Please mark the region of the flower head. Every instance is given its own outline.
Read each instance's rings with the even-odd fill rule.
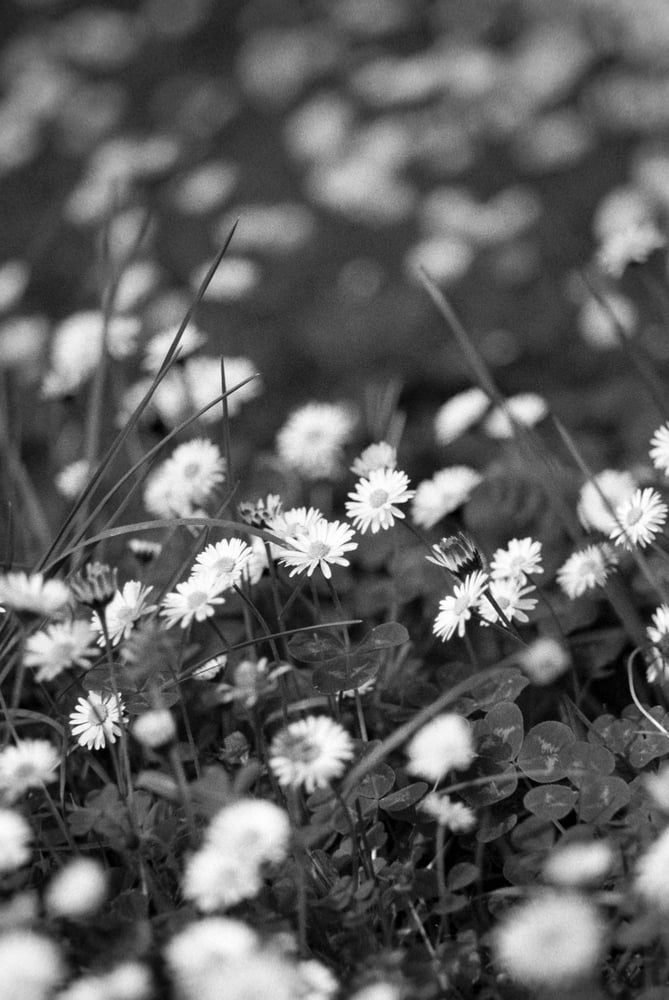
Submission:
[[[70,588],[77,601],[98,611],[110,603],[116,591],[117,585],[117,569],[100,562],[93,562],[87,564],[83,571],[73,574],[69,581]]]
[[[143,364],[143,368],[153,374],[159,371],[163,364],[177,332],[177,326],[163,330],[153,335],[146,345]],[[177,351],[178,360],[181,361],[195,352],[206,343],[206,337],[194,326],[190,323],[183,331],[178,344]]]
[[[70,463],[63,468],[56,477],[55,482],[57,491],[65,498],[69,500],[73,500],[80,494],[90,475],[90,463],[85,459],[81,459]]]
[[[652,542],[655,536],[664,525],[669,509],[657,492],[650,487],[642,490],[638,488],[631,497],[616,508],[616,525],[611,531],[609,536],[618,545],[628,548],[636,546],[644,547]]]
[[[298,787],[303,785],[309,794],[319,787],[325,787],[342,774],[346,762],[353,758],[353,743],[347,731],[338,723],[326,716],[309,716],[288,725],[275,736],[269,751],[270,765],[280,784],[289,787]]]
[[[445,827],[455,834],[466,833],[472,830],[476,824],[476,816],[472,809],[462,803],[454,801],[446,793],[431,792],[421,802],[419,808],[441,826]]]
[[[490,400],[486,393],[478,387],[472,387],[453,396],[439,408],[434,419],[434,429],[437,442],[442,446],[449,445],[482,419],[490,405]]]
[[[13,803],[32,787],[40,787],[55,780],[60,762],[60,755],[49,741],[41,739],[25,739],[12,746],[8,746],[0,751],[0,792],[7,802]]]
[[[0,937],[0,963],[3,979],[2,989],[5,1000],[48,1000],[52,997],[57,986],[64,978],[66,973],[65,963],[58,945],[48,937],[23,928],[11,928],[4,931]]]
[[[194,576],[203,570],[207,573],[211,573],[219,577],[222,584],[222,589],[230,589],[241,581],[246,566],[253,553],[249,545],[238,538],[223,540],[208,546],[197,556],[193,572]]]
[[[651,439],[650,457],[655,467],[666,475],[669,475],[669,423],[666,423],[655,431]]]
[[[405,473],[387,468],[378,468],[369,472],[369,477],[360,479],[354,491],[348,494],[350,499],[346,503],[346,513],[360,533],[365,533],[368,528],[374,533],[393,526],[395,517],[403,519],[406,514],[396,505],[408,502],[414,495],[414,491],[409,489],[409,480]]]
[[[496,602],[497,608],[485,596],[482,600],[479,609],[482,619],[482,624],[497,622],[503,623],[498,609],[500,609],[507,621],[511,622],[515,620],[524,623],[530,621],[526,612],[534,610],[538,598],[530,596],[536,589],[532,583],[524,587],[519,577],[505,577],[491,580],[488,592]]]
[[[422,481],[417,487],[413,501],[412,514],[414,523],[428,530],[444,517],[466,502],[475,488],[482,482],[482,475],[467,466],[452,466],[439,471],[429,480]]]
[[[0,808],[0,873],[15,871],[29,860],[31,853],[29,845],[32,838],[32,830],[23,816],[18,812],[12,809]]]
[[[658,681],[664,682],[669,679],[669,606],[663,603],[656,610],[652,617],[652,625],[648,626],[646,630],[649,641],[653,647],[648,654],[647,680],[651,683]]]
[[[616,526],[615,509],[620,503],[632,496],[636,488],[636,483],[631,473],[614,470],[605,470],[584,484],[580,491],[577,507],[577,514],[584,528],[597,530],[607,535]]]
[[[597,254],[597,260],[603,272],[613,278],[620,278],[630,263],[644,263],[653,251],[665,246],[666,240],[654,223],[650,221],[639,221],[624,228],[618,229],[610,233],[603,242]]]
[[[157,605],[148,605],[147,600],[149,595],[153,588],[145,586],[138,581],[128,581],[119,592],[118,589],[104,611],[105,623],[112,645],[118,645],[123,639],[128,639],[134,627],[141,618],[152,613],[157,609]],[[105,641],[101,622],[98,614],[93,614],[92,624],[99,634],[98,643],[102,647]]]
[[[197,410],[201,409],[223,392],[221,378],[221,360],[225,367],[226,391],[230,394],[226,397],[228,416],[232,418],[238,415],[244,403],[258,396],[262,390],[262,381],[257,376],[257,367],[248,357],[227,357],[199,356],[187,360],[183,369],[183,375],[192,406]],[[221,409],[220,405],[211,407],[203,413],[200,419],[205,423],[213,423],[220,418]]]
[[[21,571],[0,574],[0,604],[17,612],[22,612],[44,617],[56,615],[66,610],[70,603],[72,596],[69,587],[62,581],[55,579],[45,580],[42,573],[30,574]]]
[[[282,504],[280,495],[276,494],[269,494],[266,498],[262,498],[255,501],[244,501],[239,504],[238,510],[241,520],[250,525],[262,528],[268,525],[281,512]]]
[[[432,545],[432,555],[426,557],[429,562],[449,570],[453,575],[461,576],[483,568],[483,559],[479,551],[471,538],[462,531],[455,534],[441,538],[439,543]]]
[[[513,538],[509,542],[506,549],[498,549],[493,556],[490,566],[492,579],[497,580],[511,578],[519,578],[522,583],[529,576],[543,573],[542,560],[542,544],[538,541],[534,541],[530,536],[522,539]]]
[[[393,471],[396,467],[397,459],[395,447],[383,441],[369,445],[354,461],[350,471],[361,478],[368,478],[372,471],[384,469]]]
[[[74,858],[51,879],[45,893],[45,907],[50,914],[76,920],[89,916],[97,911],[105,899],[108,881],[106,871],[100,863],[92,858],[82,856]]]
[[[491,411],[484,423],[484,429],[487,435],[496,439],[504,439],[513,437],[515,433],[515,425],[519,424],[525,427],[533,427],[544,418],[548,411],[547,403],[542,397],[534,393],[522,393],[506,399],[504,408],[496,407]]]
[[[669,912],[669,827],[665,829],[650,847],[642,854],[637,863],[634,887],[638,895],[655,908],[665,914]]]
[[[207,439],[201,438],[189,441],[177,447],[169,458],[161,464],[148,480],[144,494],[144,502],[147,510],[159,517],[186,517],[195,515],[209,499],[215,490],[225,480],[225,461],[216,445]]]
[[[434,623],[433,632],[445,641],[449,640],[456,631],[460,637],[464,636],[466,623],[470,620],[474,611],[479,611],[484,593],[488,585],[488,575],[482,571],[476,571],[467,575],[461,583],[456,584],[452,595],[448,595],[440,601],[438,614]]]
[[[600,840],[593,840],[588,842],[575,842],[564,845],[551,852],[544,866],[544,879],[554,885],[575,887],[592,885],[600,883],[610,870],[614,861],[612,849],[607,842]]]
[[[476,756],[471,725],[464,717],[455,713],[444,713],[433,719],[420,729],[411,740],[407,747],[408,761],[407,770],[432,782],[439,782],[450,770],[466,770],[471,764]]]
[[[353,529],[349,526],[338,521],[331,522],[322,517],[313,523],[305,532],[301,533],[295,538],[285,538],[285,548],[280,548],[279,562],[291,568],[290,576],[305,571],[309,577],[318,568],[328,580],[331,576],[331,564],[346,566],[350,564],[344,553],[357,548],[357,543],[352,541]]]
[[[574,599],[591,589],[604,586],[610,569],[616,562],[616,556],[608,545],[591,545],[572,554],[557,571],[557,581],[560,587],[569,598]]]
[[[111,693],[107,695],[91,690],[86,697],[79,697],[75,710],[69,716],[70,730],[80,746],[95,750],[102,749],[109,743],[114,743],[123,732],[121,724],[123,718],[124,708],[122,700]]]
[[[132,735],[142,745],[149,748],[155,749],[171,742],[176,738],[177,730],[172,714],[169,710],[156,708],[146,711],[135,720],[132,726]]]
[[[277,452],[286,465],[295,469],[307,479],[329,479],[338,475],[342,465],[343,446],[349,439],[355,424],[355,420],[348,407],[342,404],[310,403],[293,412],[277,435]]]
[[[521,651],[519,658],[521,668],[533,684],[548,685],[564,674],[571,664],[569,653],[563,645],[555,639],[549,636],[543,636],[536,639]]]
[[[29,636],[25,642],[23,659],[26,666],[37,669],[36,679],[41,682],[52,680],[64,671],[74,666],[88,669],[92,662],[99,654],[94,644],[95,634],[88,622],[80,620],[74,620],[70,622],[59,622],[48,625],[44,630],[38,631]]]
[[[185,581],[176,585],[176,590],[164,596],[160,615],[165,618],[168,629],[177,624],[186,629],[194,620],[200,622],[204,621],[215,614],[216,606],[222,604],[226,601],[221,595],[224,585],[219,576],[210,571],[202,570]]]

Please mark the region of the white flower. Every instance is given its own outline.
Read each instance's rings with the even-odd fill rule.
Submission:
[[[251,556],[245,564],[243,572],[243,577],[251,587],[257,584],[262,577],[264,572],[269,566],[266,548],[262,538],[253,534],[250,545],[251,549]]]
[[[82,857],[73,858],[58,872],[54,875],[49,883],[44,896],[45,907],[50,914],[71,919],[80,919],[93,914],[100,908],[106,896],[108,880],[106,871],[100,863],[92,858]]]
[[[50,369],[43,381],[42,393],[45,398],[58,398],[76,393],[92,375],[98,366],[102,355],[105,320],[100,310],[90,310],[75,313],[63,320],[53,332],[51,346]],[[140,330],[140,323],[135,317],[113,316],[106,321],[107,349],[112,358],[121,359],[128,357],[133,353]]]
[[[308,716],[287,726],[274,737],[269,752],[270,766],[281,785],[291,787],[304,786],[308,794],[320,787],[325,787],[342,774],[346,762],[353,758],[353,743],[347,731],[338,723],[326,716]]]
[[[476,824],[476,816],[472,809],[462,803],[454,801],[444,793],[430,792],[420,804],[419,808],[426,813],[440,825],[448,829],[455,834],[470,832]]]
[[[193,516],[208,501],[215,490],[225,480],[225,462],[217,446],[207,439],[193,439],[177,447],[170,457],[149,477],[144,494],[144,502],[147,510],[159,517],[168,518],[174,516],[184,517]]]
[[[543,870],[545,880],[554,885],[577,887],[599,884],[610,870],[614,861],[611,847],[606,841],[594,840],[589,842],[571,843],[559,847],[550,853]]]
[[[439,782],[450,770],[466,770],[471,764],[476,756],[471,725],[464,717],[455,713],[444,713],[431,720],[416,733],[407,746],[408,763],[406,770],[432,782]]]
[[[453,593],[440,601],[438,614],[433,625],[433,632],[445,641],[449,640],[457,630],[459,637],[464,636],[466,622],[471,619],[473,611],[480,609],[481,601],[488,584],[487,574],[478,570],[466,576],[462,582],[455,585]]]
[[[666,239],[653,222],[639,222],[635,224],[630,224],[626,228],[617,230],[609,234],[604,240],[597,254],[597,260],[604,273],[614,278],[620,278],[627,267],[631,263],[644,263],[653,251],[665,246]]]
[[[636,483],[631,473],[614,470],[604,470],[581,487],[577,508],[577,514],[584,528],[597,530],[607,535],[616,525],[614,513],[617,506],[632,495],[636,488]]]
[[[601,299],[592,294],[584,301],[579,312],[578,321],[579,332],[585,341],[593,348],[603,350],[619,347],[621,335],[628,337],[633,333],[638,321],[638,312],[629,299],[614,293],[601,293]]]
[[[585,897],[572,893],[547,892],[509,911],[493,933],[497,960],[514,980],[530,988],[565,988],[572,984],[595,976],[604,941],[604,925],[597,910]]]
[[[74,500],[81,492],[89,477],[90,471],[90,463],[85,459],[80,459],[65,466],[56,476],[55,483],[57,491],[64,497],[69,500]]]
[[[145,586],[139,581],[132,580],[126,583],[121,590],[116,592],[104,611],[106,625],[112,645],[116,645],[129,637],[136,623],[143,617],[155,611],[158,606],[146,604],[148,596],[153,588]],[[99,634],[98,643],[101,647],[105,644],[102,626],[98,617],[95,613],[90,622]]]
[[[669,677],[669,606],[663,603],[656,610],[652,617],[652,625],[648,626],[646,630],[649,641],[655,648],[649,651],[647,673],[647,678],[650,683],[658,681],[666,681]]]
[[[342,468],[343,445],[348,441],[356,422],[348,407],[342,404],[310,403],[292,413],[277,435],[276,443],[278,455],[287,466],[295,469],[307,479],[328,479],[336,477]]]
[[[315,959],[299,961],[298,968],[300,983],[299,996],[301,1000],[331,1000],[339,991],[339,983],[331,971],[322,963]]]
[[[194,410],[199,410],[222,393],[221,370],[221,357],[200,356],[188,360],[184,366],[183,372],[186,388]],[[224,357],[225,372],[228,414],[230,418],[237,416],[244,404],[259,395],[262,390],[262,380],[257,375],[257,368],[251,360],[245,357]],[[221,419],[223,402],[207,410],[200,418],[204,423],[213,423]],[[240,388],[231,392],[238,384]]]
[[[642,490],[638,488],[630,498],[622,502],[616,509],[616,525],[611,531],[609,536],[618,545],[628,548],[636,546],[644,547],[652,542],[655,536],[664,525],[669,509],[657,492],[649,487]]]
[[[0,968],[2,968],[2,992],[3,1000],[48,1000],[53,996],[53,992],[65,975],[66,971],[59,947],[51,939],[27,929],[7,929],[0,937]]]
[[[31,853],[29,845],[32,838],[32,830],[23,816],[16,811],[0,807],[0,873],[15,871],[30,859]]]
[[[390,982],[376,982],[357,991],[350,998],[350,1000],[402,1000],[403,992],[400,986]]]
[[[305,571],[309,577],[319,568],[327,579],[331,578],[330,563],[345,566],[349,565],[349,561],[343,554],[357,548],[357,543],[351,540],[353,536],[353,528],[338,521],[331,522],[323,518],[314,522],[308,530],[294,538],[287,538],[278,558],[281,563],[291,568],[290,576]]]
[[[489,585],[489,592],[509,622],[516,620],[525,624],[529,619],[526,612],[534,609],[537,603],[537,598],[528,596],[536,591],[533,583],[523,587],[521,580],[517,577],[509,577],[492,580]],[[484,597],[481,602],[479,610],[483,620],[482,623],[502,621],[496,608]]]
[[[25,739],[13,746],[9,745],[0,751],[0,791],[5,799],[11,803],[22,796],[24,792],[33,787],[40,787],[55,780],[60,762],[60,755],[49,741],[41,739]]]
[[[656,774],[648,773],[643,775],[644,784],[655,806],[666,814],[669,814],[669,764],[663,763]]]
[[[196,558],[196,562],[193,568],[193,576],[202,571],[214,574],[219,577],[222,583],[222,589],[230,589],[241,581],[246,566],[252,555],[252,551],[249,545],[239,538],[232,538],[219,541],[206,547]]]
[[[574,599],[591,589],[604,586],[610,569],[615,563],[615,555],[607,545],[591,545],[572,554],[557,571],[557,581],[560,587],[569,598]]]
[[[664,914],[669,913],[669,827],[665,829],[650,847],[639,858],[636,865],[636,875],[634,883],[635,890],[642,898]]]
[[[378,468],[370,471],[368,478],[360,479],[354,491],[348,494],[349,498],[345,505],[347,516],[361,533],[365,533],[368,528],[374,533],[393,526],[395,517],[403,519],[406,514],[396,505],[408,502],[414,495],[414,491],[409,489],[409,480],[405,473],[387,468]]]
[[[490,400],[486,393],[478,387],[473,387],[455,395],[440,407],[434,418],[434,426],[435,436],[438,444],[445,446],[456,440],[470,428],[481,420],[490,405]]]
[[[87,669],[91,666],[91,662],[100,654],[95,645],[95,634],[88,621],[74,620],[70,622],[54,623],[47,626],[45,630],[38,631],[29,636],[25,642],[23,659],[26,666],[33,668],[38,668],[36,678],[39,682],[52,680],[67,669],[76,666]]]
[[[246,899],[251,899],[259,893],[263,884],[259,868],[246,862],[243,855],[223,854],[216,848],[206,844],[187,860],[182,881],[182,890],[184,898],[193,902],[201,912],[208,913],[225,910],[236,905]]]
[[[59,993],[57,1000],[149,1000],[154,994],[152,977],[148,968],[138,961],[127,961],[119,964],[104,973],[84,975],[75,980],[66,990]]]
[[[289,540],[295,541],[302,535],[310,533],[316,524],[324,519],[324,515],[318,508],[310,507],[300,507],[278,512],[267,519],[266,524],[267,528],[285,542]],[[270,549],[272,557],[276,559],[282,552],[283,546],[271,543]]]
[[[669,423],[666,423],[655,431],[651,439],[650,457],[655,467],[666,475],[669,475]]]
[[[29,574],[21,571],[0,574],[0,603],[6,607],[19,612],[27,612],[41,617],[55,615],[65,610],[71,601],[71,594],[66,584],[56,579],[45,580],[41,573]]]
[[[240,921],[221,917],[211,917],[189,924],[169,941],[165,949],[165,957],[167,965],[188,1000],[194,1000],[197,994],[193,992],[202,976],[216,972],[222,975],[228,963],[241,959],[252,960],[258,945],[258,938],[254,931]]]
[[[428,530],[444,517],[466,502],[475,488],[482,482],[482,475],[467,466],[452,466],[439,471],[429,480],[422,481],[417,487],[412,508],[412,515],[415,523]]]
[[[395,447],[383,441],[369,445],[354,461],[350,471],[361,478],[369,478],[369,474],[374,470],[381,469],[392,470],[396,468],[397,457]]]
[[[80,746],[95,750],[102,749],[109,743],[114,743],[122,733],[121,721],[124,709],[122,699],[117,700],[114,694],[104,695],[99,692],[90,690],[85,698],[79,697],[75,710],[69,716],[70,730]]]
[[[227,654],[220,654],[209,659],[203,664],[195,669],[191,676],[194,680],[203,681],[213,680],[227,664]]]
[[[216,606],[224,603],[225,599],[220,595],[224,585],[217,574],[203,570],[191,576],[187,581],[177,584],[176,591],[169,593],[164,597],[160,614],[164,617],[168,628],[178,624],[183,628],[188,627],[194,620],[200,622],[204,621],[215,614]]]
[[[533,683],[539,685],[548,685],[565,673],[571,664],[569,653],[561,643],[549,636],[544,636],[536,639],[521,651],[519,658],[521,668]]]
[[[144,352],[143,368],[153,374],[161,368],[177,332],[179,326],[174,326],[153,335],[146,345]],[[184,330],[180,338],[177,350],[177,359],[183,360],[195,352],[206,343],[206,336],[191,323]]]
[[[546,416],[548,409],[546,401],[539,395],[532,393],[521,393],[505,400],[505,409],[496,406],[485,420],[483,427],[487,435],[496,439],[504,439],[513,437],[515,432],[514,424],[530,427],[534,426]]]
[[[535,541],[528,537],[521,539],[514,538],[510,540],[506,549],[497,549],[490,563],[491,575],[494,580],[518,577],[522,583],[529,576],[543,573],[542,560],[542,542]]]
[[[427,561],[447,569],[456,576],[460,576],[467,570],[480,569],[482,565],[482,558],[472,539],[463,531],[453,535],[442,537],[439,542],[431,546],[432,555],[426,557]]]
[[[133,737],[144,746],[155,749],[173,741],[176,737],[177,732],[175,723],[171,712],[167,709],[154,709],[146,711],[135,720],[131,729]]]

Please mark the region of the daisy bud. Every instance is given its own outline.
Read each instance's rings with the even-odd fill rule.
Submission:
[[[457,576],[464,576],[476,570],[480,570],[484,568],[483,558],[470,536],[463,532],[459,532],[455,534],[441,538],[440,542],[432,546],[433,555],[426,557],[428,561],[445,568]]]
[[[156,749],[172,742],[176,736],[176,726],[171,713],[166,709],[154,709],[146,712],[137,718],[132,727],[132,735],[142,746],[152,749]]]
[[[79,603],[86,605],[97,611],[107,606],[114,598],[117,588],[117,570],[106,564],[95,562],[87,565],[83,571],[75,574],[69,580],[70,589]]]

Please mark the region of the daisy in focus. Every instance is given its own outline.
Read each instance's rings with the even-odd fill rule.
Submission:
[[[95,633],[87,621],[74,620],[70,622],[56,622],[29,636],[25,639],[23,661],[26,666],[37,670],[36,680],[40,682],[52,680],[66,670],[76,666],[87,670],[99,654],[95,644]]]
[[[346,730],[338,723],[326,716],[308,716],[289,725],[277,733],[272,742],[269,751],[270,766],[281,786],[297,788],[302,785],[309,795],[317,788],[326,787],[343,773],[346,763],[352,759],[354,752],[352,739]]]
[[[318,568],[328,580],[332,577],[331,565],[349,566],[349,561],[343,554],[357,548],[357,543],[352,541],[354,530],[349,526],[338,521],[331,522],[321,517],[309,529],[295,538],[287,538],[285,542],[286,547],[282,548],[278,557],[280,563],[291,568],[290,576],[303,572],[310,576]]]
[[[408,489],[409,480],[405,473],[387,468],[378,468],[370,471],[368,478],[360,479],[354,491],[348,494],[349,498],[345,506],[347,516],[361,533],[365,533],[369,528],[373,534],[393,526],[395,517],[403,519],[406,515],[397,505],[408,502],[415,495],[415,491]]]
[[[214,615],[217,607],[226,601],[221,595],[225,583],[215,572],[203,569],[198,573],[194,574],[186,581],[176,585],[176,590],[164,596],[160,613],[165,619],[168,629],[178,624],[182,628],[186,628],[194,621],[201,622]]]
[[[452,770],[465,770],[470,767],[476,755],[471,725],[464,717],[455,713],[444,713],[431,720],[416,733],[407,746],[408,763],[407,770],[431,782],[438,782]]]
[[[439,471],[429,480],[425,480],[418,484],[413,501],[412,516],[415,523],[424,529],[430,529],[448,514],[464,504],[470,497],[475,488],[482,482],[482,475],[467,466],[452,466]]]
[[[609,537],[618,545],[629,549],[635,546],[644,547],[651,543],[664,525],[669,509],[657,492],[649,487],[642,490],[638,488],[630,498],[619,505],[616,509],[616,525],[611,531]]]
[[[108,743],[113,744],[123,733],[122,722],[125,721],[123,701],[112,694],[105,694],[91,690],[86,697],[80,697],[74,710],[69,717],[70,730],[80,746],[93,750],[104,749]]]
[[[529,596],[537,591],[533,584],[523,586],[520,577],[506,577],[492,580],[489,585],[488,593],[495,601],[497,608],[484,596],[481,602],[479,608],[482,619],[481,624],[493,623],[498,621],[503,624],[502,613],[508,622],[516,620],[522,623],[527,623],[529,619],[526,612],[534,610],[538,598]]]
[[[438,614],[433,625],[433,632],[445,641],[449,640],[456,632],[460,637],[464,636],[466,624],[471,618],[474,611],[480,612],[481,603],[489,582],[487,574],[482,571],[478,570],[467,575],[461,583],[456,584],[452,595],[448,595],[440,601]]]
[[[20,571],[0,574],[0,604],[18,613],[27,613],[42,617],[50,617],[64,612],[70,604],[72,595],[65,582],[55,579],[46,580],[42,573],[30,574]]]
[[[518,578],[523,584],[529,576],[543,573],[542,560],[542,543],[528,537],[521,539],[514,538],[509,541],[506,549],[497,549],[490,563],[491,577],[495,580],[501,580],[511,578]]]
[[[147,603],[148,597],[153,588],[149,586],[145,586],[138,581],[133,580],[126,583],[121,590],[117,590],[112,599],[106,606],[104,610],[104,620],[111,644],[116,645],[129,637],[134,627],[141,618],[152,613],[157,610],[157,605],[151,605]],[[91,620],[91,624],[99,634],[98,645],[103,646],[105,642],[103,628],[98,614],[94,613]]]
[[[451,573],[457,576],[465,575],[469,572],[483,569],[483,560],[481,554],[471,538],[462,531],[456,534],[442,538],[439,543],[432,545],[432,555],[426,557],[427,561],[446,569]]]
[[[604,586],[611,568],[616,565],[617,557],[609,545],[590,545],[584,549],[573,553],[557,571],[557,583],[569,599],[575,599],[589,590]]]
[[[277,452],[280,458],[288,467],[293,468],[307,479],[330,479],[338,476],[342,468],[343,446],[350,438],[356,422],[349,408],[343,404],[329,404],[312,402],[293,412],[278,434],[276,441]]]

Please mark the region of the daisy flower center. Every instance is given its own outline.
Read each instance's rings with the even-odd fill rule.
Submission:
[[[382,489],[376,489],[369,495],[369,505],[374,508],[379,508],[386,504],[389,498],[388,492]]]
[[[308,557],[318,560],[326,557],[329,552],[329,546],[320,541],[314,541],[309,544],[308,551]]]
[[[199,607],[207,601],[207,593],[203,591],[193,591],[187,598],[187,605],[189,609],[193,610]]]
[[[215,567],[216,571],[220,573],[230,573],[234,569],[235,565],[235,560],[230,557],[225,557],[220,559],[216,562]]]
[[[466,594],[461,596],[457,597],[453,606],[453,610],[456,615],[460,615],[464,613],[468,609],[469,605],[469,599]]]
[[[282,749],[286,756],[293,762],[307,764],[314,762],[318,759],[320,752],[318,746],[313,742],[301,736],[297,736],[290,739],[286,740],[286,744]]]
[[[641,519],[643,515],[643,511],[638,507],[636,507],[631,509],[627,515],[626,520],[626,524],[631,527],[638,523]]]
[[[185,478],[190,479],[194,479],[199,476],[201,472],[201,468],[198,462],[191,462],[184,465],[182,472]]]

